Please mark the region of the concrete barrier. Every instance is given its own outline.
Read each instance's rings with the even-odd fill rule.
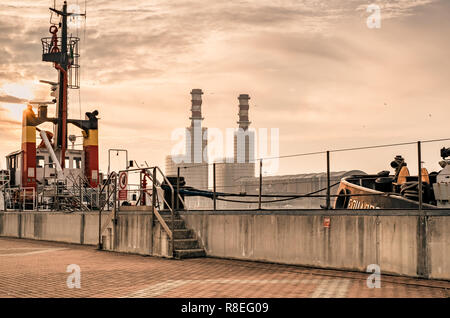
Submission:
[[[368,265],[375,264],[380,266],[382,273],[438,279],[450,280],[450,211],[427,212],[424,218],[416,211],[363,211],[359,212],[339,211],[299,211],[216,211],[191,211],[181,213],[189,228],[193,229],[202,241],[208,255],[218,257],[271,262],[325,268],[330,268],[357,271],[366,271]],[[325,217],[330,219],[329,227],[324,226]]]
[[[152,255],[153,246],[152,241],[153,241],[152,234],[152,227],[153,221],[152,214],[147,212],[128,212],[126,213],[119,213],[117,217],[118,219],[116,229],[117,233],[115,242],[116,242],[114,250],[120,252],[125,252],[146,255]]]
[[[427,232],[428,234],[428,257],[430,278],[437,279],[443,278],[449,280],[450,278],[450,217],[442,216],[434,216],[429,219]]]
[[[299,210],[295,211],[195,211],[180,212],[189,229],[194,230],[209,256],[280,263],[316,267],[360,271],[366,271],[368,265],[375,264],[380,266],[382,273],[437,279],[450,280],[450,211],[431,211],[421,214],[417,211],[383,211],[379,210],[361,211],[316,211]],[[0,236],[4,236],[92,245],[96,245],[98,241],[98,216],[96,212],[66,214],[54,212],[0,212]],[[149,211],[124,211],[117,214],[117,223],[111,232],[102,234],[107,238],[108,244],[114,241],[114,251],[167,257],[171,255],[170,240]],[[103,225],[110,216],[105,212],[102,217]],[[329,218],[329,227],[324,223]]]
[[[21,235],[21,214],[17,213],[0,213],[0,235],[2,236],[15,237],[20,237]]]
[[[0,214],[0,236],[62,242],[89,245],[98,245],[98,212],[76,212],[72,213],[52,212],[5,212]],[[147,212],[138,212],[128,212],[118,213],[118,217],[117,234],[115,239],[116,251],[150,255],[152,251],[152,214]],[[102,214],[102,224],[106,224],[110,216],[108,211]]]

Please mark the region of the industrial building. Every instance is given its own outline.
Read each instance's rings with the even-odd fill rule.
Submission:
[[[191,104],[191,125],[186,128],[186,133],[185,138],[186,142],[185,153],[174,157],[171,155],[166,156],[166,164],[165,169],[166,175],[177,175],[177,168],[181,167],[182,172],[181,173],[185,180],[187,185],[200,189],[208,189],[208,160],[206,151],[204,151],[207,147],[207,128],[202,126],[202,122],[204,119],[202,116],[202,95],[203,93],[201,89],[194,89],[190,92],[192,97]]]
[[[223,192],[229,192],[235,189],[238,179],[245,177],[255,177],[255,132],[249,129],[250,124],[249,117],[249,104],[250,96],[247,94],[242,94],[238,96],[239,104],[239,110],[238,114],[239,118],[238,123],[238,128],[234,134],[234,158],[226,158],[217,160],[216,169],[216,190]]]

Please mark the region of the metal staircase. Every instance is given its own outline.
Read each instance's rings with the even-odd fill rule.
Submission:
[[[1,170],[0,173],[0,211],[5,210],[6,212],[6,208],[9,204],[8,200],[9,196],[4,195],[6,194],[5,188],[6,189],[10,182],[10,175],[9,170]]]
[[[145,168],[126,170],[129,171],[138,171],[143,178],[148,178],[150,187],[140,188],[141,196],[138,201],[143,202],[151,203],[149,207],[153,212],[153,229],[158,223],[162,230],[166,233],[170,241],[170,245],[171,257],[179,259],[199,257],[207,256],[200,242],[193,231],[187,227],[185,222],[176,209],[172,208],[174,205],[175,193],[174,188],[166,177],[158,167],[149,167]],[[109,196],[114,195],[113,203],[114,202],[112,211],[109,215],[107,221],[101,225],[101,215],[110,198],[106,199],[99,211],[99,248],[103,248],[102,234],[110,227],[112,232],[115,232],[111,227],[117,218],[117,212],[118,208],[116,191],[118,190],[117,183],[117,175],[113,172],[108,178],[114,186]],[[170,205],[163,196],[157,194],[165,192],[163,187],[169,187],[172,194],[171,204]],[[148,202],[143,197],[149,197],[152,199]],[[183,201],[182,197],[177,193],[178,198]],[[158,176],[163,179],[158,181]],[[163,208],[166,205],[167,209]]]
[[[10,180],[10,174],[9,170],[0,170],[0,191],[4,189],[9,184]]]

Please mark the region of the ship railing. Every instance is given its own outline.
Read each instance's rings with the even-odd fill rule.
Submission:
[[[102,194],[100,190],[100,186],[96,188],[94,188],[83,186],[89,183],[89,180],[84,176],[80,175],[76,176],[71,173],[67,178],[72,182],[72,186],[68,188],[75,200],[80,206],[80,210],[89,211],[93,209],[100,209],[102,202]]]
[[[36,191],[34,187],[25,187],[21,188],[4,188],[4,197],[6,210],[21,211],[36,211],[37,207]]]
[[[0,172],[0,194],[3,198],[3,203],[1,207],[0,205],[0,211],[2,210],[6,210],[7,203],[6,200],[7,200],[6,195],[5,189],[9,186],[10,182],[10,175],[9,170],[3,170],[1,171]]]
[[[1,170],[0,173],[0,191],[7,187],[10,182],[10,174],[9,170]]]
[[[83,185],[86,181],[83,176],[79,175],[80,176],[76,176],[71,172],[68,177],[68,180],[72,183],[70,187],[67,187],[68,192],[72,195],[74,202],[79,205],[79,209],[83,211],[90,211],[89,205],[89,201],[87,199],[86,205],[84,204],[85,198],[89,198],[87,191],[87,190]]]

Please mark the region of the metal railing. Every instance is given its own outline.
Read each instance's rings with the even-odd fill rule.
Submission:
[[[229,166],[219,170],[219,174],[215,171],[220,165],[237,164],[233,162],[222,162],[193,164],[173,163],[177,169],[177,176],[187,176],[187,183],[194,182],[199,183],[197,179],[188,179],[196,173],[187,170],[202,167],[212,168],[212,186],[198,186],[198,189],[187,190],[183,193],[187,196],[208,197],[212,199],[212,205],[207,202],[202,207],[200,203],[198,210],[239,209],[257,210],[268,209],[347,209],[337,206],[336,198],[367,197],[364,201],[378,201],[369,197],[383,196],[390,197],[394,200],[404,199],[403,192],[398,189],[400,183],[394,183],[394,191],[374,191],[363,194],[351,193],[338,193],[338,186],[344,177],[349,177],[354,173],[362,180],[366,170],[372,170],[374,166],[379,166],[378,170],[366,176],[375,180],[379,177],[378,172],[389,169],[389,161],[382,160],[378,163],[372,159],[380,153],[385,156],[390,153],[391,158],[400,153],[406,152],[412,163],[417,162],[417,172],[407,177],[410,182],[416,181],[416,192],[422,195],[417,195],[416,208],[411,205],[392,209],[416,209],[420,211],[432,208],[438,208],[434,199],[426,196],[426,192],[433,184],[429,182],[425,184],[422,167],[424,158],[422,149],[424,145],[431,146],[435,148],[431,154],[436,158],[429,169],[435,169],[438,162],[438,151],[449,142],[450,138],[438,139],[360,147],[336,149],[287,155],[261,157],[245,164],[252,164],[254,168],[251,175],[247,174],[244,179],[240,179],[234,175],[230,178],[223,177],[225,173],[232,171]],[[296,175],[263,175],[263,167],[266,171],[272,160],[286,159],[295,159],[295,165],[299,165],[300,161],[309,163],[303,165],[308,169],[310,164],[324,172],[316,173],[309,171],[300,170],[299,178],[292,182],[282,178]],[[356,165],[352,163],[352,169],[345,169],[348,164],[348,157],[358,158]],[[194,200],[189,200],[189,208],[197,209]],[[309,173],[316,176],[302,178]],[[288,186],[295,189],[288,192]],[[372,163],[373,167],[369,167],[368,162]],[[255,176],[254,170],[260,171]],[[426,159],[430,158],[428,151]],[[336,169],[337,166],[345,168]]]
[[[185,202],[179,190],[179,182],[177,182],[176,192],[174,186],[158,166],[151,167],[147,165],[147,167],[128,169],[119,171],[117,175],[119,181],[122,174],[126,174],[129,180],[129,175],[139,174],[139,183],[136,189],[132,189],[128,185],[126,189],[115,188],[117,192],[125,190],[127,198],[130,192],[137,192],[140,194],[136,204],[152,206],[151,207],[152,212],[169,238],[172,254],[174,251],[174,241],[175,219],[179,209],[179,205],[180,201],[185,207]],[[170,213],[170,222],[161,215],[161,210],[163,210],[165,206]],[[123,200],[122,194],[115,195],[118,206],[118,210],[120,210],[120,203],[129,200]],[[170,199],[167,200],[163,192],[169,190],[171,194]],[[147,196],[152,198],[150,200],[146,200]],[[179,198],[178,199],[175,205],[175,198]]]
[[[15,189],[11,188],[4,188],[4,198],[5,202],[6,210],[15,210],[19,209],[22,211],[35,211],[37,206],[36,194],[36,190],[32,187],[28,187],[24,188]]]
[[[105,231],[112,219],[114,220],[115,225],[117,216],[116,211],[116,205],[117,175],[115,172],[111,172],[108,176],[105,184],[100,189],[99,196],[108,188],[108,193],[107,198],[101,207],[99,207],[98,222],[98,249],[103,249],[102,234]],[[109,215],[113,217],[108,219],[108,220],[102,227],[102,213],[107,205],[108,207],[111,195],[114,197],[113,203],[114,202],[113,210]],[[110,188],[109,188],[112,183],[113,187],[112,192]]]

